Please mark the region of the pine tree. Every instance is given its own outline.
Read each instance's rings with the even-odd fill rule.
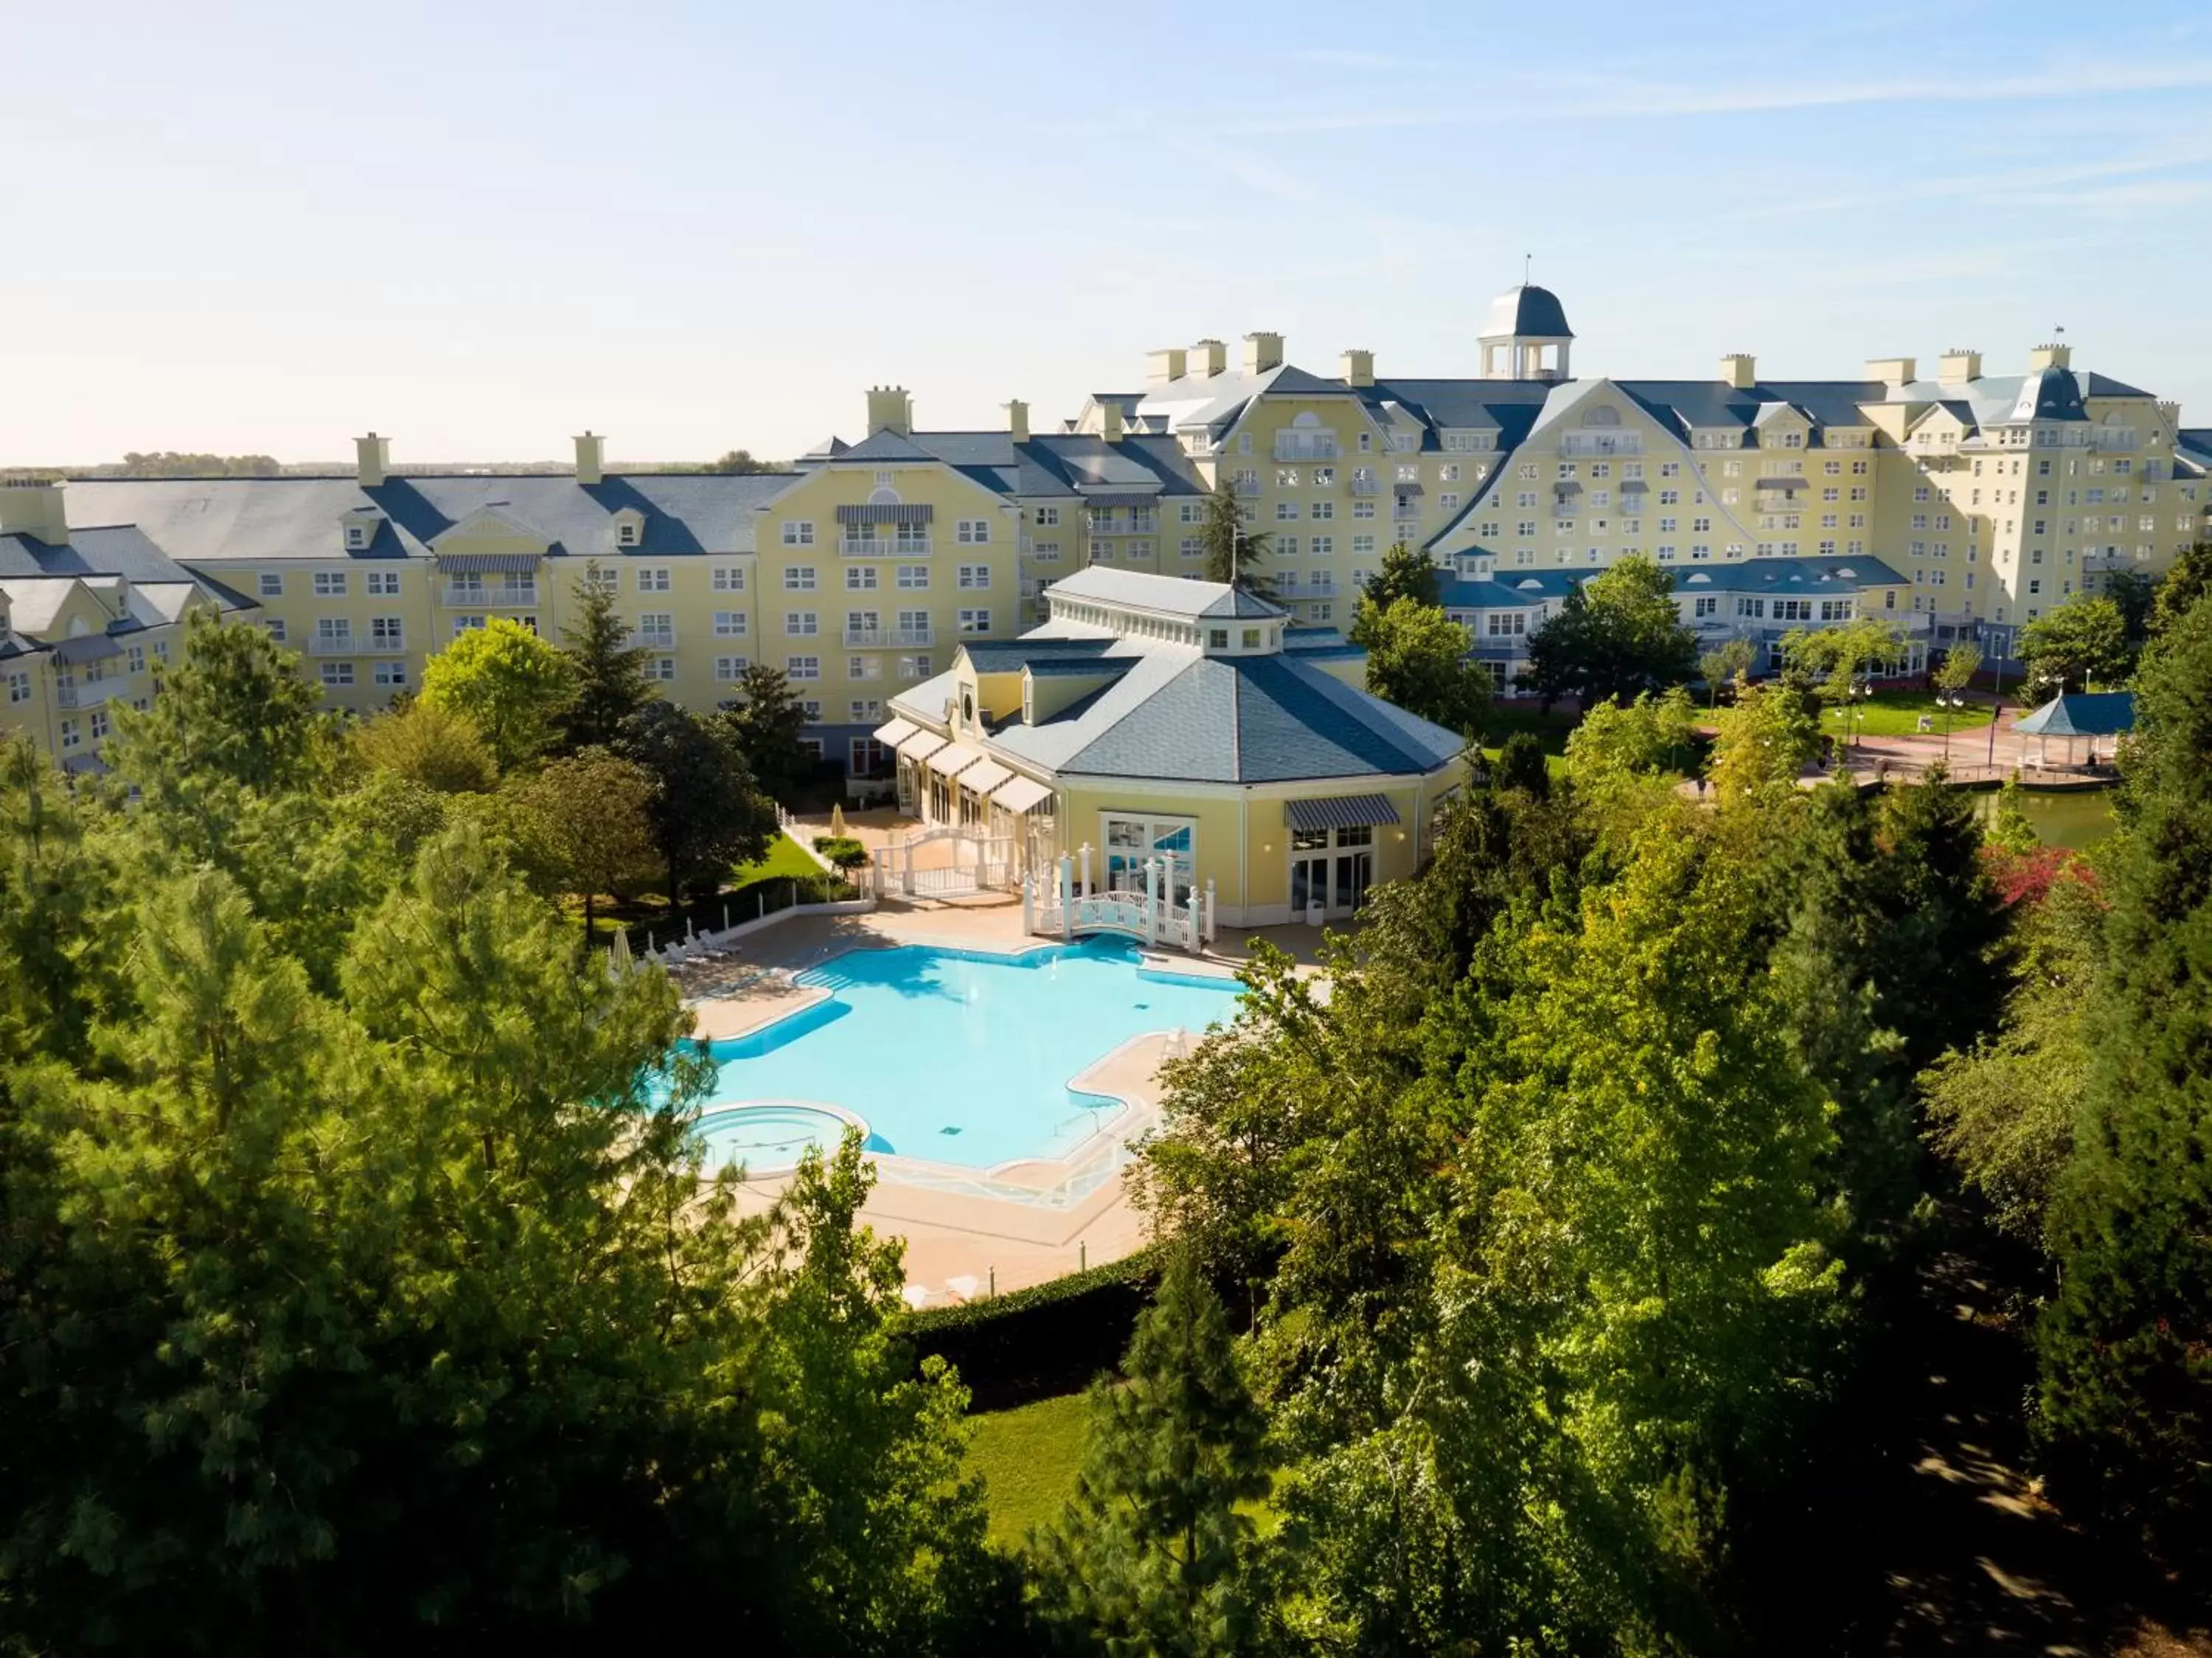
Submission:
[[[743,755],[759,789],[773,798],[787,798],[791,791],[814,771],[814,758],[801,744],[801,734],[809,720],[804,704],[783,670],[764,663],[750,664],[739,680],[734,698],[724,704],[719,716],[723,728]]]
[[[2168,624],[2136,681],[2137,739],[2124,759],[2124,789],[2132,826],[2116,850],[2105,966],[2090,1012],[2091,1078],[2052,1215],[2061,1287],[2039,1326],[2041,1424],[2063,1484],[2092,1494],[2102,1509],[2144,1522],[2171,1548],[2203,1552],[2212,1542],[2212,1161],[2204,1154],[2212,1135],[2212,595]]]
[[[624,720],[655,698],[652,684],[646,677],[647,649],[629,644],[629,625],[617,613],[613,586],[601,582],[599,565],[593,560],[574,588],[579,609],[574,623],[562,630],[565,653],[574,666],[574,697],[560,717],[558,743],[563,753],[593,746],[612,746]]]
[[[1124,1362],[1125,1383],[1095,1383],[1077,1495],[1055,1527],[1041,1539],[1041,1592],[1046,1618],[1079,1644],[1086,1634],[1113,1653],[1191,1655],[1248,1652],[1256,1617],[1251,1586],[1253,1524],[1237,1507],[1265,1495],[1268,1486],[1262,1417],[1238,1371],[1226,1316],[1187,1251],[1176,1257],[1138,1326]]]
[[[1258,569],[1266,551],[1267,533],[1248,529],[1233,482],[1224,476],[1206,500],[1199,538],[1206,558],[1206,580],[1225,583],[1266,598],[1273,585]]]

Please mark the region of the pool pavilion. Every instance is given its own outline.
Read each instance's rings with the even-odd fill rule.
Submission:
[[[949,670],[897,696],[877,738],[896,753],[899,807],[922,828],[878,863],[882,890],[920,895],[1020,887],[1033,930],[1048,935],[1115,930],[1194,947],[1218,924],[1243,927],[1350,917],[1374,883],[1410,875],[1426,852],[1436,808],[1462,785],[1462,738],[1364,691],[1364,655],[1331,629],[1300,629],[1280,606],[1229,585],[1092,566],[1047,588],[1048,621],[1018,639],[964,643]],[[934,842],[951,855],[921,855]]]

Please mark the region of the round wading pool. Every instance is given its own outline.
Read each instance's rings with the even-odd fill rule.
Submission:
[[[809,1146],[833,1150],[848,1126],[860,1126],[866,1135],[866,1123],[827,1108],[796,1104],[766,1104],[710,1111],[700,1119],[695,1131],[706,1145],[705,1167],[710,1173],[729,1165],[742,1165],[755,1173],[787,1169],[796,1166]],[[892,1149],[872,1134],[866,1136],[870,1150],[886,1153]]]

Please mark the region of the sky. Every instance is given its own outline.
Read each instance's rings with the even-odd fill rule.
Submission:
[[[1856,0],[1851,6],[1533,4],[875,5],[362,3],[6,0],[8,66],[0,105],[0,465],[83,464],[157,448],[349,460],[362,430],[387,434],[396,462],[556,460],[586,428],[608,434],[611,462],[708,458],[734,446],[779,458],[864,429],[867,386],[906,385],[925,428],[998,428],[1018,396],[1041,425],[1075,413],[1087,393],[1140,386],[1146,349],[1273,329],[1291,361],[1329,374],[1345,346],[1373,349],[1379,375],[1471,375],[1486,303],[1531,269],[1565,304],[1579,375],[1711,377],[1722,352],[1750,350],[1767,378],[1852,377],[1868,357],[1976,347],[2002,373],[2060,328],[2083,366],[2184,401],[2185,418],[2212,426],[2212,4]]]

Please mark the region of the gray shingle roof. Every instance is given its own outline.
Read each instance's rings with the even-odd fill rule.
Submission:
[[[73,529],[67,545],[53,546],[26,534],[0,535],[0,578],[122,576],[137,586],[189,585],[201,588],[226,610],[253,607],[252,602],[221,582],[196,576],[151,540],[137,525]],[[81,486],[72,486],[72,508],[81,506]]]
[[[1257,619],[1285,617],[1286,610],[1249,592],[1226,584],[1092,565],[1052,583],[1047,593],[1191,619]]]
[[[798,482],[798,475],[618,474],[590,486],[560,474],[398,477],[367,490],[351,477],[158,480],[88,480],[70,485],[70,508],[75,516],[134,524],[170,556],[190,563],[346,555],[341,519],[365,508],[384,515],[368,548],[346,556],[364,559],[427,556],[436,536],[483,508],[492,505],[547,537],[552,555],[608,558],[751,551],[757,509]],[[626,508],[644,514],[641,545],[617,548],[612,520]]]
[[[1491,304],[1480,338],[1515,335],[1543,338],[1572,337],[1559,299],[1548,290],[1526,283],[1499,296]]]

